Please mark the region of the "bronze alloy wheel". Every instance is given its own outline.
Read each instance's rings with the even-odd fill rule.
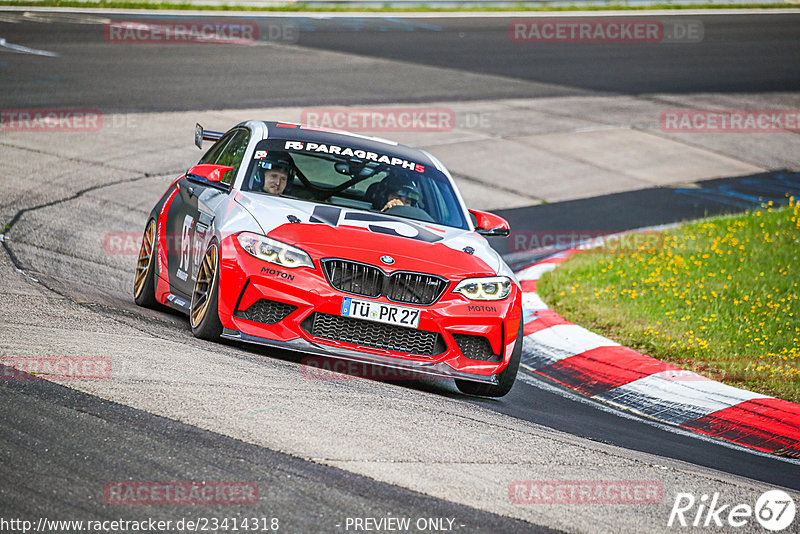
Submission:
[[[134,280],[134,297],[139,298],[146,284],[147,277],[152,265],[154,255],[155,231],[155,221],[151,220],[148,224],[145,230],[137,262]]]
[[[192,328],[197,328],[203,320],[207,312],[211,295],[217,275],[218,265],[218,248],[216,244],[212,244],[208,248],[204,257],[198,273],[192,296],[190,316],[190,320]]]

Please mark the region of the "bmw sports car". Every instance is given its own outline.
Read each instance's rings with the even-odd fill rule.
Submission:
[[[194,336],[209,340],[225,338],[453,379],[462,393],[501,397],[510,390],[516,377],[522,348],[521,290],[511,270],[490,246],[485,236],[508,236],[509,224],[499,216],[466,208],[450,174],[430,153],[380,139],[286,123],[247,121],[224,133],[206,131],[197,124],[194,141],[201,149],[203,140],[215,141],[199,162],[172,183],[153,209],[146,224],[134,279],[134,298],[138,305],[149,307],[167,306],[187,313]]]

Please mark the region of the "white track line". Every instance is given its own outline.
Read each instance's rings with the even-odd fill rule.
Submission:
[[[5,38],[0,38],[0,48],[5,48],[12,51],[19,53],[24,53],[43,56],[50,57],[58,57],[58,53],[43,50],[39,50],[7,42]]]

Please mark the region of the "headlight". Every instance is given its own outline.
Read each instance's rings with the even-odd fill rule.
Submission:
[[[260,235],[248,232],[243,232],[236,237],[243,249],[256,258],[288,268],[305,267],[314,268],[313,262],[306,252],[300,249],[273,239]]]
[[[471,300],[500,300],[506,298],[510,293],[512,281],[507,277],[503,276],[498,277],[476,278],[466,279],[460,282],[454,290],[454,292],[459,293]]]

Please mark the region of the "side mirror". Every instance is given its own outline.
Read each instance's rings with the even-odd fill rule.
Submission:
[[[500,236],[507,237],[510,233],[510,225],[505,219],[492,213],[469,209],[469,212],[476,218],[476,232],[485,236]]]
[[[199,164],[190,168],[187,172],[187,176],[201,178],[213,183],[220,184],[225,174],[226,173],[234,168],[230,166],[211,164]]]

